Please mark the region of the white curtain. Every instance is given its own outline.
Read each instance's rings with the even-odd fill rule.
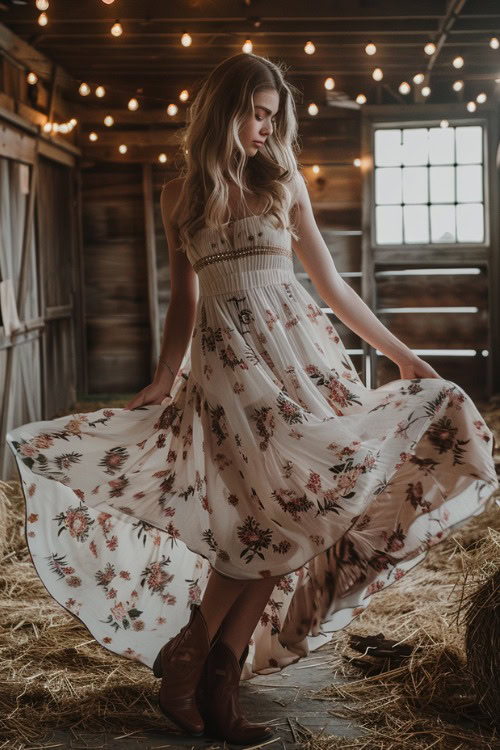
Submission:
[[[28,201],[28,190],[32,167],[8,159],[0,158],[0,281],[11,280],[16,299],[19,282],[24,227]],[[22,342],[21,336],[12,354],[12,375],[7,400],[6,426],[8,431],[11,427],[42,419],[41,396],[42,390],[40,360],[41,345],[39,340]],[[34,223],[28,247],[27,287],[23,309],[17,309],[19,319],[22,323],[40,315],[40,307],[38,289],[39,279],[36,248],[36,232]],[[14,459],[5,441],[5,434],[1,434],[0,451],[0,476],[4,479],[17,478],[17,472]],[[8,349],[0,348],[0,408],[2,407],[5,388],[6,366]],[[0,325],[0,343],[3,347],[8,340],[5,335],[4,325]],[[33,339],[38,333],[34,332],[28,336]]]

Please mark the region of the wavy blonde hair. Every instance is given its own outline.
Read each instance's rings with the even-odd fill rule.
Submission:
[[[295,96],[299,91],[284,79],[285,68],[283,63],[276,64],[264,57],[245,52],[228,58],[215,67],[202,84],[189,109],[187,126],[180,131],[183,159],[181,174],[184,180],[181,192],[173,213],[173,219],[178,228],[181,251],[192,248],[192,239],[197,231],[205,227],[226,231],[223,225],[229,197],[228,181],[236,183],[246,215],[250,213],[245,196],[253,193],[265,198],[264,215],[272,217],[276,228],[289,228],[293,237],[298,239],[291,215],[296,200],[300,170],[297,158],[299,150]],[[266,89],[275,90],[280,98],[273,131],[257,154],[249,159],[239,138],[239,129],[255,111],[254,93]]]

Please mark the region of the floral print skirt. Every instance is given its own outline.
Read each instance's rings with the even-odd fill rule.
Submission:
[[[212,568],[229,577],[248,580],[280,576],[254,631],[242,678],[276,671],[308,654],[364,610],[373,594],[404,576],[455,527],[479,512],[499,486],[492,457],[493,437],[470,397],[453,381],[431,378],[397,380],[370,390],[363,385],[331,321],[294,277],[290,261],[277,257],[264,278],[252,270],[238,288],[201,293],[191,340],[170,396],[161,404],[130,409],[108,408],[20,426],[8,432],[7,441],[16,458],[26,502],[26,535],[33,563],[49,594],[86,626],[94,638],[107,649],[151,667],[159,648],[189,620],[190,605],[200,601]]]

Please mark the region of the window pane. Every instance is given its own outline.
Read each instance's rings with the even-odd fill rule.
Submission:
[[[405,243],[429,243],[429,234],[428,205],[404,206],[404,239]]]
[[[455,201],[455,174],[454,167],[430,167],[430,199],[432,203],[449,203]]]
[[[457,216],[457,240],[460,242],[484,242],[484,227],[483,208],[482,204],[470,204],[459,204],[456,206]]]
[[[401,165],[401,129],[379,129],[375,131],[375,166],[396,166]]]
[[[467,127],[456,127],[456,163],[461,164],[482,163],[482,126],[471,126]]]
[[[455,205],[430,205],[431,232],[431,241],[437,243],[449,243],[456,242],[455,219]]]
[[[482,166],[478,165],[472,166],[457,166],[457,202],[479,202],[483,200],[483,196],[482,181],[483,177]]]
[[[451,127],[445,128],[438,127],[429,129],[429,160],[430,164],[453,164],[455,161],[455,145],[454,128]]]
[[[428,128],[410,128],[403,130],[403,165],[426,165],[428,162]]]
[[[403,239],[402,224],[402,206],[376,206],[376,238],[377,244],[401,244]]]
[[[401,168],[377,168],[375,171],[375,195],[377,204],[401,204],[402,200],[402,181]]]
[[[404,167],[402,171],[403,173],[403,199],[404,203],[428,203],[428,167]]]

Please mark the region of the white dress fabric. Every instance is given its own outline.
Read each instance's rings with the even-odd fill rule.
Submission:
[[[192,337],[168,401],[131,410],[107,408],[19,426],[8,433],[7,441],[16,458],[26,502],[26,538],[35,568],[49,593],[88,628],[95,640],[110,650],[151,667],[160,647],[188,621],[191,603],[200,601],[212,567],[228,577],[246,579],[280,576],[251,640],[242,679],[279,670],[315,649],[364,610],[374,593],[400,579],[454,528],[480,512],[499,485],[492,456],[494,438],[469,396],[454,381],[432,378],[398,379],[372,390],[363,385],[332,323],[294,276],[290,231],[276,228],[269,216],[249,216],[233,222],[226,233],[205,227],[195,237],[195,252],[188,257],[199,277],[200,293]]]

